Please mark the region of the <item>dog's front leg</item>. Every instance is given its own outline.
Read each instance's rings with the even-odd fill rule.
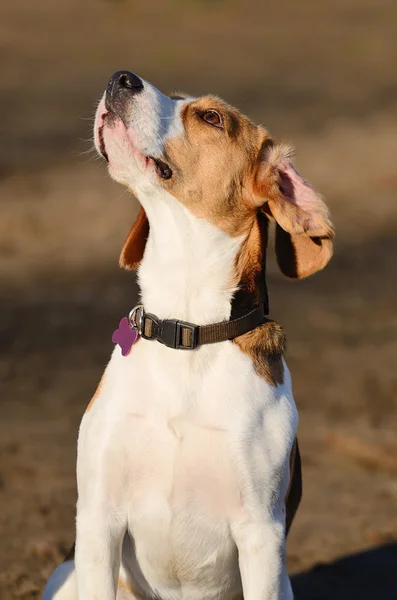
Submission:
[[[107,422],[103,418],[101,411],[94,411],[95,407],[84,415],[80,428],[78,446],[77,475],[78,498],[76,524],[76,548],[75,559],[78,600],[115,600],[120,566],[122,541],[127,528],[127,513],[123,499],[124,481],[124,466],[123,455],[120,446],[113,441],[113,432],[106,429]]]
[[[242,582],[244,600],[293,600],[293,594],[286,568],[285,545],[285,531],[284,520],[280,514],[280,520],[269,516],[258,521],[246,519],[232,525],[232,532],[238,549],[239,559],[239,565]]]
[[[75,560],[77,584],[77,600],[115,600],[116,598],[121,556],[121,547],[125,529],[121,522],[102,508],[91,503],[82,506],[79,499],[77,514],[76,527],[76,547]]]

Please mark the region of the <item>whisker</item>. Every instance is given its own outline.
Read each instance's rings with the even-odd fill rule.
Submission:
[[[87,143],[91,144],[92,142],[92,137],[86,139],[86,138],[77,137],[78,141],[85,143]]]
[[[92,155],[90,154],[99,156],[94,145],[86,150],[82,151],[75,151],[75,153],[79,156]]]
[[[92,154],[92,155],[87,158],[87,159],[82,161],[82,164],[85,165],[95,163],[93,162],[98,163],[101,161],[101,157],[98,155],[96,155]]]

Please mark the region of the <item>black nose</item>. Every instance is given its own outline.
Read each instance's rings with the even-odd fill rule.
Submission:
[[[113,74],[108,84],[107,90],[107,94],[113,97],[123,92],[127,92],[130,94],[135,94],[139,92],[143,89],[143,83],[141,79],[132,73],[127,71],[119,71]]]

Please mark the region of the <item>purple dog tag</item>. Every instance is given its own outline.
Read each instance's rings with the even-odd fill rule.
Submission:
[[[123,317],[120,322],[118,329],[115,330],[112,336],[112,342],[119,345],[121,349],[122,356],[127,356],[129,353],[133,344],[138,340],[139,336],[138,331],[130,326],[129,321],[127,317]]]

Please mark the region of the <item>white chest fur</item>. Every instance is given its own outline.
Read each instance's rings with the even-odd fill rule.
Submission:
[[[237,549],[230,526],[245,519],[247,509],[255,511],[270,510],[276,493],[284,494],[288,483],[288,458],[296,427],[296,416],[287,372],[284,385],[274,389],[255,374],[251,361],[231,342],[204,347],[195,352],[174,351],[154,342],[140,340],[129,355],[123,358],[117,347],[105,374],[99,397],[82,422],[79,444],[79,491],[81,498],[97,492],[98,484],[109,516],[122,519],[135,544],[134,556],[125,557],[125,568],[144,591],[154,590],[162,597],[185,597],[181,590],[187,587],[198,597],[205,589],[208,597],[231,596],[239,592],[240,578],[237,566]]]

